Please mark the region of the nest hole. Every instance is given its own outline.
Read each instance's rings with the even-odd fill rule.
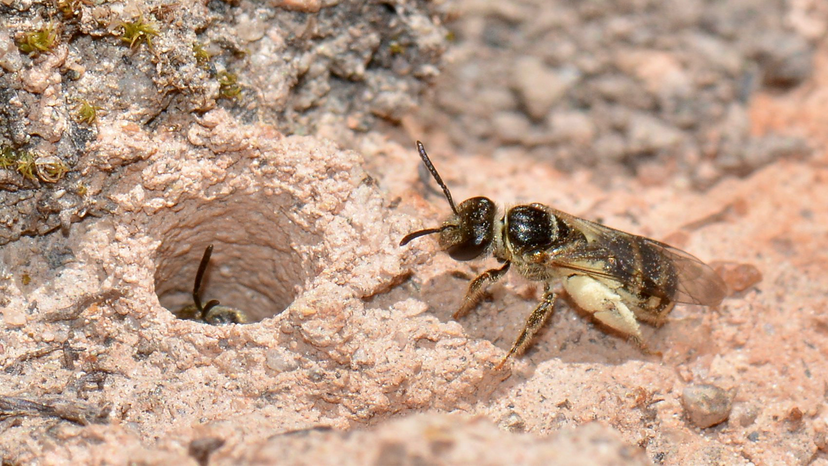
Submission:
[[[292,303],[312,275],[311,260],[302,252],[320,241],[318,235],[307,231],[288,212],[297,213],[296,202],[288,195],[265,195],[260,192],[232,195],[223,199],[189,201],[177,206],[176,210],[160,215],[156,223],[161,231],[161,242],[156,252],[155,292],[162,307],[175,314],[193,302],[193,290],[197,272],[205,250],[209,245],[213,245],[212,255],[205,270],[200,289],[201,304],[216,300],[247,315],[248,323],[257,322],[279,314]]]

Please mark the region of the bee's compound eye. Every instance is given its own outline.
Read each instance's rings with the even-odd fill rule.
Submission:
[[[485,252],[486,248],[490,241],[485,242],[477,241],[468,241],[463,243],[457,244],[448,248],[447,252],[454,260],[461,261],[466,261],[475,259]],[[471,240],[475,240],[475,238],[470,238]]]
[[[473,260],[483,254],[491,243],[494,235],[494,227],[496,212],[496,205],[486,197],[477,197],[466,200],[458,206],[458,210],[460,223],[458,227],[444,231],[445,242],[449,244],[447,251],[452,258],[459,261]]]
[[[559,233],[553,227],[551,214],[544,210],[533,206],[518,206],[511,209],[507,215],[508,228],[506,233],[508,241],[516,251],[522,253],[546,249],[554,243]]]

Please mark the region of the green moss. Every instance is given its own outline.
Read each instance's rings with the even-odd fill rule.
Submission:
[[[65,19],[72,19],[81,15],[81,5],[94,6],[94,0],[56,0],[56,6]]]
[[[4,147],[0,149],[0,168],[7,169],[16,167],[17,161],[17,155],[10,147]]]
[[[392,41],[389,45],[389,48],[392,55],[396,55],[404,53],[405,49],[400,43],[396,41]]]
[[[231,99],[237,97],[241,92],[241,87],[238,83],[238,78],[236,74],[225,71],[220,71],[217,76],[220,86],[219,93],[221,97]]]
[[[40,180],[47,183],[55,183],[61,179],[68,171],[68,167],[58,158],[54,156],[47,156],[45,157],[37,157],[35,160],[35,167],[36,173]]]
[[[16,171],[25,178],[34,181],[39,180],[48,183],[54,183],[63,178],[68,171],[68,167],[58,158],[54,156],[41,156],[35,152],[26,150],[15,150],[9,147],[0,148],[0,168]]]
[[[17,45],[20,51],[29,55],[34,56],[51,51],[58,43],[58,35],[55,26],[50,22],[40,29],[35,31],[24,33]]]
[[[78,106],[76,110],[76,120],[77,122],[86,124],[92,126],[97,120],[97,111],[101,109],[101,107],[90,104],[87,100],[80,100]]]
[[[34,152],[28,151],[22,151],[17,153],[16,164],[16,169],[23,177],[33,181],[38,180],[36,175],[37,169],[35,163],[36,156]]]
[[[209,70],[211,57],[210,53],[205,50],[202,44],[195,42],[192,46],[193,51],[197,64],[200,68]]]
[[[152,38],[160,34],[154,22],[146,21],[142,15],[132,22],[122,23],[123,33],[121,37],[121,41],[128,44],[131,49],[138,45],[143,41],[152,49]]]
[[[58,0],[56,3],[57,9],[60,11],[64,18],[69,19],[75,17],[78,13],[78,8],[80,4],[79,0]]]

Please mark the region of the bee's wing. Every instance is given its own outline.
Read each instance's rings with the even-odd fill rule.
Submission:
[[[549,254],[546,259],[547,263],[556,267],[572,270],[590,276],[607,278],[617,281],[634,289],[640,285],[641,275],[653,271],[639,270],[641,266],[631,254],[618,254],[619,246],[638,241],[640,250],[642,243],[650,255],[657,254],[670,263],[675,273],[675,290],[669,298],[677,302],[710,306],[715,306],[721,303],[726,294],[726,287],[723,281],[713,269],[688,253],[663,243],[648,238],[630,234],[561,212],[555,212],[587,237],[587,244],[582,247]],[[613,264],[609,265],[609,258],[613,258]]]
[[[663,254],[671,259],[675,268],[678,277],[676,301],[682,303],[697,304],[707,306],[717,306],[722,302],[727,293],[726,285],[720,276],[709,266],[687,252],[648,238],[642,238],[651,245],[660,249]]]

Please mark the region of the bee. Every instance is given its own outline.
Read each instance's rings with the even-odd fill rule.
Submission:
[[[440,187],[452,210],[452,214],[441,226],[412,232],[401,240],[400,247],[422,236],[437,234],[440,247],[457,261],[467,261],[491,254],[503,265],[485,272],[472,280],[460,307],[452,316],[456,321],[475,306],[487,286],[503,277],[512,267],[526,279],[545,283],[541,301],[530,315],[510,350],[495,369],[500,369],[509,358],[524,351],[536,333],[553,311],[556,294],[551,285],[559,280],[574,303],[602,324],[632,339],[646,351],[638,321],[660,327],[677,302],[715,307],[725,298],[726,285],[713,269],[690,254],[655,240],[631,234],[580,218],[538,203],[511,207],[498,219],[496,204],[486,197],[474,197],[455,205],[450,192],[429,158],[422,143],[417,141],[418,152],[426,167]]]
[[[218,300],[210,300],[203,307],[200,298],[200,291],[202,280],[210,259],[213,249],[212,243],[205,250],[200,263],[195,279],[193,291],[193,299],[194,303],[185,307],[174,313],[178,318],[182,319],[200,321],[213,325],[230,324],[228,323],[244,324],[250,322],[249,318],[244,311],[221,305]]]

